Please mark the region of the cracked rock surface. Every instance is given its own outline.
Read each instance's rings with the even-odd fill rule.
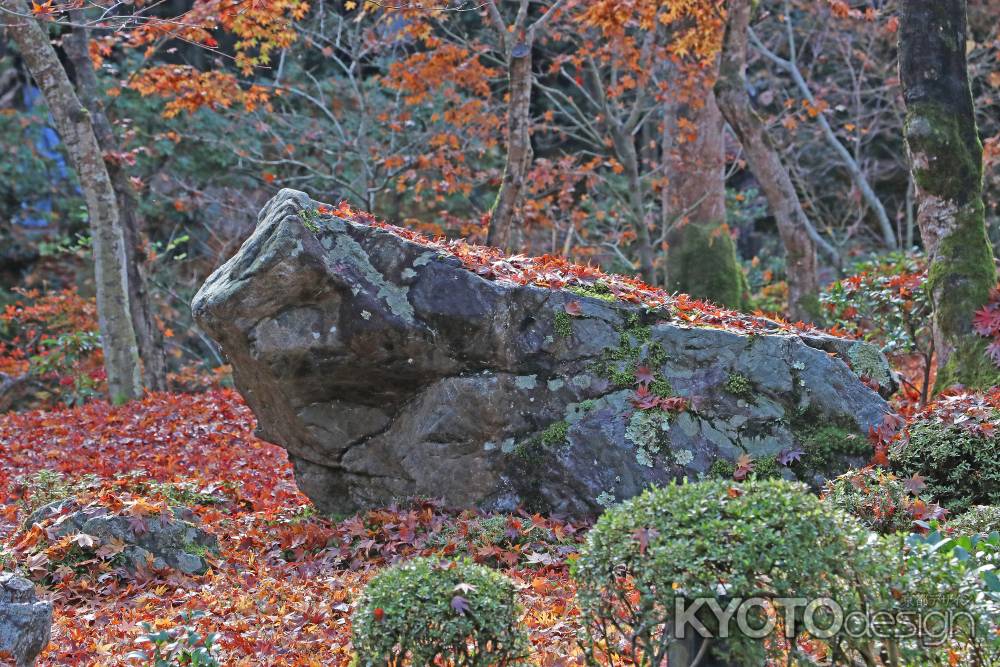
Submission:
[[[315,213],[319,205],[300,192],[284,189],[261,210],[257,229],[234,256],[210,276],[191,304],[197,323],[220,344],[233,366],[235,382],[259,420],[259,436],[288,449],[300,489],[325,512],[345,513],[413,496],[443,497],[451,505],[511,511],[516,506],[580,517],[593,516],[611,502],[633,496],[647,486],[689,476],[729,474],[740,455],[749,454],[758,474],[773,474],[817,483],[871,456],[865,435],[891,409],[871,384],[887,395],[896,387],[883,355],[870,345],[817,334],[774,333],[751,335],[720,329],[691,327],[669,321],[669,313],[648,312],[639,306],[573,292],[490,281],[466,269],[459,259],[373,226]],[[655,394],[684,397],[689,406],[680,412],[636,408],[637,367],[648,366],[654,379],[643,381]]]
[[[13,664],[19,667],[27,667],[34,664],[38,654],[49,644],[53,610],[51,601],[37,601],[33,582],[9,572],[0,573],[0,664]]]

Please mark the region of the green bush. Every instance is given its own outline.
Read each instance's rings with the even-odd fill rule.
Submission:
[[[958,535],[989,534],[1000,531],[1000,506],[994,505],[976,505],[971,507],[965,512],[949,520],[945,527],[949,533]]]
[[[831,506],[855,516],[868,528],[883,534],[911,530],[914,526],[914,501],[918,500],[895,475],[879,467],[867,467],[859,470],[852,470],[827,483],[823,493],[823,500]]]
[[[895,661],[889,664],[930,666],[973,665],[991,665],[1000,652],[1000,625],[1000,581],[993,572],[1000,563],[1000,535],[947,538],[937,531],[935,522],[931,522],[931,530],[925,535],[889,535],[873,540],[855,555],[854,564],[857,574],[853,591],[856,596],[853,609],[846,604],[847,591],[842,596],[845,615],[862,610],[871,625],[862,633],[856,625],[827,641],[836,664],[873,664],[867,659],[873,655],[895,656]]]
[[[353,643],[357,656],[356,664],[366,667],[394,667],[402,665],[504,666],[522,664],[529,650],[527,637],[518,624],[519,608],[513,583],[505,576],[491,569],[465,561],[443,561],[427,558],[418,558],[390,568],[375,576],[364,590],[353,618]]]
[[[612,662],[623,652],[638,665],[660,665],[677,644],[671,639],[677,599],[714,598],[723,609],[730,598],[833,597],[840,586],[838,572],[847,574],[852,555],[866,540],[868,534],[856,520],[823,504],[802,485],[781,480],[752,480],[741,485],[717,479],[650,490],[605,512],[590,533],[571,571],[578,585],[577,597],[585,631],[585,645],[591,662]],[[740,664],[763,664],[776,646],[747,637],[735,636],[713,647],[714,654]],[[762,612],[750,625],[761,628],[765,621]],[[709,629],[710,618],[702,620]]]
[[[896,252],[858,263],[849,270],[853,275],[828,285],[819,298],[825,312],[836,327],[876,344],[888,354],[917,352],[928,357],[933,348],[930,327],[930,295],[926,286],[926,258],[921,255]]]
[[[890,452],[890,461],[901,476],[921,475],[926,483],[926,492],[953,513],[962,512],[972,505],[1000,505],[1000,437],[975,435],[957,424],[918,423],[910,427],[908,442]]]

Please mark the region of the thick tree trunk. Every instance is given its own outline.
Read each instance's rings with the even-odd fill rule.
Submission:
[[[92,236],[99,322],[111,400],[118,402],[139,397],[142,392],[138,348],[130,314],[125,244],[120,224],[116,198],[88,112],[81,103],[46,33],[31,15],[23,0],[0,0],[0,6],[7,11],[4,16],[10,34],[17,46],[32,76],[41,90],[78,176],[87,205]]]
[[[667,285],[670,289],[736,309],[745,307],[748,301],[747,286],[726,221],[724,122],[713,93],[709,87],[703,105],[671,104],[667,109],[667,131],[671,137],[668,154],[664,156],[668,169],[666,175],[668,182],[665,211],[670,228],[667,238],[669,243],[666,259]],[[690,139],[678,136],[678,122],[682,117],[694,125],[696,134]]]
[[[131,317],[136,336],[141,359],[144,385],[153,391],[164,391],[166,387],[166,367],[161,333],[154,323],[149,298],[147,281],[143,264],[146,257],[142,248],[137,196],[126,172],[117,160],[105,158],[105,163],[116,194],[125,247]],[[90,113],[96,137],[105,156],[120,153],[120,147],[100,98],[98,84],[89,54],[89,36],[86,28],[78,27],[63,42],[66,53],[73,65],[76,81],[76,88],[84,105]],[[81,25],[85,22],[81,11],[72,12],[75,22]]]
[[[530,39],[513,47],[509,58],[509,102],[507,122],[508,126],[508,143],[503,178],[492,212],[488,232],[487,244],[511,250],[514,243],[514,220],[532,158],[532,150],[530,138],[530,112],[532,85],[532,45]]]
[[[752,108],[746,89],[745,75],[749,22],[751,11],[751,0],[730,0],[719,78],[715,87],[716,98],[723,115],[743,147],[750,167],[765,194],[776,220],[786,257],[786,270],[789,289],[789,314],[793,320],[813,321],[819,315],[816,240],[810,233],[810,225],[801,206],[793,184],[765,130],[763,123]]]
[[[929,262],[929,283],[934,311],[933,328],[938,364],[937,387],[958,383],[980,388],[999,383],[1000,375],[984,355],[985,341],[972,331],[972,316],[986,301],[997,280],[993,255],[986,231],[982,193],[982,146],[977,131],[966,63],[966,0],[908,0],[900,3],[899,68],[906,109],[905,132],[918,204],[917,222]]]

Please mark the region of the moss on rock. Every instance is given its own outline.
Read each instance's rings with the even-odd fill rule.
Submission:
[[[736,467],[734,463],[724,458],[721,457],[714,460],[709,469],[709,476],[725,479],[731,479],[735,472]]]
[[[790,424],[794,438],[804,453],[801,459],[792,464],[791,469],[800,479],[811,480],[816,473],[825,476],[839,475],[847,470],[846,459],[853,457],[866,457],[871,454],[872,448],[866,437],[849,418],[831,418],[820,414],[814,409],[806,409],[797,414]]]
[[[572,324],[570,316],[564,310],[560,310],[555,313],[553,327],[556,333],[563,338],[571,337],[573,334]]]
[[[646,365],[656,374],[649,386],[650,391],[656,395],[666,397],[671,396],[671,387],[669,382],[662,374],[660,370],[667,360],[667,354],[661,343],[652,340],[652,326],[639,324],[634,318],[628,326],[619,330],[619,343],[617,347],[606,349],[594,366],[593,371],[608,380],[616,387],[629,387],[637,383],[636,370],[639,365]]]
[[[568,422],[562,420],[552,423],[537,435],[517,445],[512,453],[525,460],[534,460],[545,450],[560,446],[565,442],[569,426]]]
[[[318,215],[316,209],[304,208],[298,211],[298,217],[305,228],[313,234],[317,234],[320,230],[318,223]]]
[[[750,401],[753,397],[753,385],[749,378],[740,373],[731,373],[728,377],[724,387],[727,392],[737,397]]]
[[[860,377],[868,377],[877,382],[880,387],[892,386],[891,371],[884,358],[877,348],[869,344],[858,343],[848,348],[848,356],[852,370]]]
[[[607,284],[601,281],[597,281],[589,285],[579,285],[568,287],[567,290],[580,296],[592,298],[610,302],[618,300]]]
[[[780,466],[775,456],[765,456],[758,459],[752,459],[752,468],[750,474],[759,479],[774,479],[782,477]],[[709,469],[709,476],[724,479],[732,479],[736,471],[736,463],[720,457],[713,462]]]

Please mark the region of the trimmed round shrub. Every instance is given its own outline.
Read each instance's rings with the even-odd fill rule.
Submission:
[[[857,517],[867,528],[883,534],[912,530],[914,526],[914,500],[917,499],[895,475],[879,467],[868,467],[856,470],[852,470],[827,483],[823,492],[823,500],[831,506]]]
[[[918,473],[928,485],[924,491],[953,513],[960,513],[972,505],[1000,505],[1000,436],[987,436],[977,435],[959,425],[928,423],[918,423],[910,427],[908,442],[890,453],[890,460],[896,470],[907,477]]]
[[[949,534],[961,535],[984,534],[988,535],[995,532],[1000,532],[1000,506],[992,505],[976,505],[971,507],[965,512],[947,521],[945,528]]]
[[[374,577],[365,588],[353,617],[353,643],[359,667],[394,667],[404,665],[452,665],[456,667],[521,665],[529,652],[529,641],[518,623],[520,612],[513,581],[494,570],[467,561],[446,561],[429,558],[418,558],[391,567]]]
[[[585,628],[587,649],[593,661],[615,663],[620,654],[640,665],[659,665],[680,643],[672,639],[678,605],[709,597],[724,610],[733,598],[800,598],[835,597],[849,572],[853,553],[865,543],[869,534],[854,518],[823,504],[801,484],[778,480],[752,480],[740,485],[718,479],[653,489],[606,511],[590,532],[572,571],[578,585],[577,598]],[[739,664],[763,664],[780,642],[767,642],[740,634],[736,622],[730,624],[730,639],[712,643],[713,654]],[[767,610],[759,607],[746,616],[752,631],[767,624]],[[697,616],[711,632],[714,615]],[[792,612],[797,635],[803,609]],[[701,648],[688,645],[688,657]],[[781,619],[786,610],[773,609]]]

